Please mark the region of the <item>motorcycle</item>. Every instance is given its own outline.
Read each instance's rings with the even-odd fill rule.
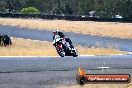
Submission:
[[[77,54],[77,50],[74,48],[76,47],[72,48],[71,48],[69,43],[65,41],[65,38],[60,38],[60,36],[58,35],[56,35],[53,41],[53,45],[54,44],[58,54],[62,57],[66,56],[70,56],[77,57],[78,55]]]

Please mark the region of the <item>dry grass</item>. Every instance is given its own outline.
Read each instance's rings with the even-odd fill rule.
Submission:
[[[77,47],[79,54],[84,55],[103,55],[116,54],[124,54],[128,52],[124,52],[116,49],[110,48],[93,48],[95,47],[90,48],[86,46],[83,46],[83,47],[79,45]]]
[[[51,30],[57,28],[64,31],[73,32],[88,34],[101,35],[115,37],[121,37],[128,38],[132,38],[132,23],[125,23],[109,22],[99,22],[83,21],[72,21],[56,20],[49,20],[33,19],[18,19],[4,18],[0,18],[0,24],[9,25],[24,27],[35,28],[42,29],[46,29],[44,28]]]
[[[53,56],[57,55],[57,54],[54,47],[53,47],[52,43],[44,41],[31,40],[27,39],[13,38],[12,37],[13,43],[13,45],[12,46],[4,47],[0,47],[0,55],[3,56],[35,56],[33,55],[41,56],[45,55],[46,56]]]
[[[25,39],[17,38],[12,38],[13,44],[12,46],[4,47],[0,46],[0,56],[57,56],[58,54],[57,55],[56,51],[51,42],[42,41],[34,40]],[[107,48],[109,49],[101,48],[93,48],[83,47],[78,45],[78,46],[75,47],[78,49],[79,54],[87,55],[92,54],[97,55],[104,54],[102,55],[106,54],[104,55],[111,54],[122,54],[127,52],[123,52],[115,49]]]

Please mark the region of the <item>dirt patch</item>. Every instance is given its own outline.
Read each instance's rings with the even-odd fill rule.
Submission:
[[[100,22],[84,21],[73,21],[57,20],[49,20],[33,19],[20,19],[4,18],[0,18],[0,24],[7,25],[17,26],[21,27],[25,27],[41,29],[43,30],[44,29],[52,30],[57,28],[58,29],[65,31],[72,32],[74,32],[86,34],[97,35],[107,36],[116,37],[128,38],[132,38],[132,23],[126,23],[110,22]]]
[[[58,55],[56,51],[56,50],[52,44],[52,42],[41,41],[35,40],[26,39],[16,38],[11,38],[13,42],[13,45],[5,47],[0,46],[0,56],[56,56]],[[123,54],[127,52],[120,51],[115,49],[109,48],[93,48],[85,47],[78,45],[76,47],[77,49],[79,54],[82,55],[92,55],[90,54],[94,55],[92,54],[97,55],[101,55],[101,54],[105,55],[110,54]]]

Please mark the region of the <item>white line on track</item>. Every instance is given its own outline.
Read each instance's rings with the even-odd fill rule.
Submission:
[[[40,57],[61,57],[59,56],[0,56],[1,57],[8,57],[6,58],[11,57],[17,57],[15,58],[24,57],[26,58],[27,57],[33,58]]]
[[[24,58],[28,57],[32,58],[41,57],[41,58],[46,57],[61,57],[59,56],[0,56],[1,57],[7,57],[8,58],[13,57],[20,58],[18,57],[22,58],[20,57],[26,57]],[[112,54],[108,55],[78,55],[81,57],[85,57],[89,56],[87,57],[92,56],[90,57],[99,56],[116,56],[114,55],[120,56],[125,55],[127,54]],[[132,54],[132,53],[128,53],[131,54]]]
[[[128,52],[128,54],[132,54],[132,52]]]
[[[105,69],[109,69],[111,67],[105,67],[101,66],[103,67],[99,67],[97,68]]]
[[[97,56],[95,55],[78,55],[83,57],[90,56]]]

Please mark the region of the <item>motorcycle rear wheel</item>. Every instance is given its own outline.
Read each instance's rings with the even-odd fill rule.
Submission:
[[[72,54],[73,57],[77,57],[78,55],[75,53]]]

